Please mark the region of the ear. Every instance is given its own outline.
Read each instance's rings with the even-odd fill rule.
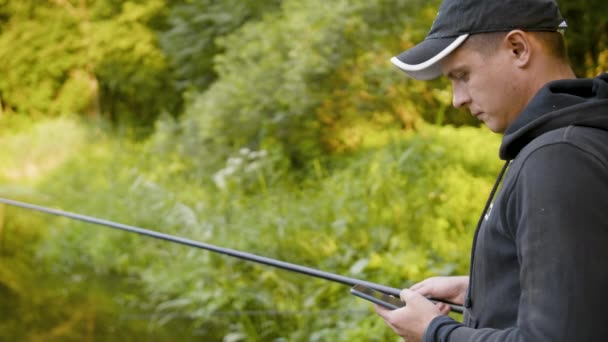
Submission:
[[[509,31],[503,42],[505,43],[511,57],[515,63],[517,67],[523,68],[529,65],[530,63],[533,52],[533,46],[529,34],[523,31],[519,30]]]

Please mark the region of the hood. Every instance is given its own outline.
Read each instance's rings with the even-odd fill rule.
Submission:
[[[598,128],[608,130],[608,74],[605,73],[593,79],[575,79],[552,81],[543,86],[522,112],[506,131],[499,152],[500,158],[506,160],[514,159],[521,149],[535,138],[549,131],[572,125]]]

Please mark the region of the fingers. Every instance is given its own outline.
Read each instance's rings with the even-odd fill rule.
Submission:
[[[400,298],[406,303],[405,307],[392,311],[374,304],[374,308],[378,314],[382,317],[388,326],[399,335],[408,340],[417,341],[421,341],[425,331],[429,324],[434,318],[441,314],[440,308],[435,306],[434,304],[418,293],[409,289],[405,289],[400,292]]]
[[[423,288],[428,287],[429,283],[432,283],[433,281],[436,277],[431,277],[417,283],[411,286],[410,289],[416,291],[419,289]]]
[[[431,278],[424,281],[417,283],[410,287],[410,290],[414,291],[426,297],[429,296],[433,296],[433,289],[432,282],[429,280],[433,279]]]
[[[374,304],[373,305],[374,309],[376,312],[378,314],[383,317],[385,317],[388,312],[390,312],[390,310],[380,305]]]
[[[459,303],[464,300],[464,294],[468,286],[468,277],[464,276],[454,276],[446,277],[443,276],[439,277],[432,277],[427,279],[412,286],[411,290],[415,291],[423,296],[438,299],[446,300],[452,302]]]
[[[442,315],[447,315],[450,313],[451,309],[451,308],[448,304],[439,302],[436,305],[437,309],[438,308]]]
[[[426,300],[426,298],[424,297],[419,293],[410,289],[404,289],[400,292],[400,296],[402,300],[407,304],[405,305],[411,304],[409,303],[413,304],[416,302],[418,302],[423,299]]]
[[[391,315],[393,315],[392,310],[386,308],[380,305],[374,304],[373,305],[374,309],[379,316],[383,319],[388,326],[396,332],[399,330],[396,327],[393,323],[396,319]]]
[[[423,281],[423,282],[416,284],[410,288],[411,291],[427,299],[431,296],[433,296],[433,290],[432,292],[433,287],[428,285],[430,282]],[[437,302],[435,305],[442,315],[446,315],[450,313],[451,308],[447,303]],[[407,299],[403,297],[403,295],[407,295],[410,299],[413,294],[409,293],[410,294],[404,294],[402,290],[402,299],[407,303]]]
[[[421,288],[424,287],[425,281],[421,281],[423,282],[419,282],[415,284],[410,287],[411,290],[416,291]]]

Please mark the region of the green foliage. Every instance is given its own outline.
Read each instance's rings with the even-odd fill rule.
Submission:
[[[5,340],[79,341],[93,339],[102,341],[121,340],[131,340],[135,337],[146,337],[152,341],[159,341],[173,338],[186,339],[192,334],[182,335],[185,327],[181,322],[174,322],[164,327],[157,327],[147,324],[146,320],[135,318],[142,313],[132,310],[131,317],[120,312],[138,297],[141,302],[146,299],[139,298],[133,283],[127,277],[114,274],[95,274],[87,269],[70,268],[69,274],[58,272],[50,260],[45,260],[37,249],[39,243],[47,237],[49,218],[0,205],[0,300],[3,304],[0,308],[0,333]],[[42,196],[13,196],[13,198],[44,203]]]
[[[247,22],[256,20],[267,13],[278,9],[282,0],[265,1],[245,0],[228,0],[219,2],[211,0],[196,0],[172,7],[170,17],[170,28],[161,34],[161,45],[172,63],[179,89],[186,90],[193,88],[199,90],[204,90],[216,79],[217,75],[214,69],[214,58],[225,50],[217,43],[220,38],[230,34]]]
[[[167,167],[168,155],[158,156],[155,141],[143,145],[96,138],[97,144],[84,146],[82,152],[54,171],[36,187],[48,201],[65,209],[173,234],[397,287],[404,286],[430,275],[466,273],[471,235],[481,206],[500,166],[495,156],[498,140],[485,130],[420,125],[416,134],[394,130],[369,134],[368,148],[333,159],[331,163],[313,161],[313,172],[301,182],[293,182],[288,178],[279,181],[255,183],[261,178],[247,179],[246,166],[259,162],[258,175],[281,174],[281,170],[265,168],[264,159],[270,156],[258,151],[240,151],[226,167],[234,166],[239,186],[218,187],[212,180],[193,182],[188,173],[178,167]],[[376,336],[378,341],[390,339],[393,334],[372,313],[368,304],[348,295],[346,287],[210,253],[64,219],[51,219],[44,223],[45,238],[37,244],[36,260],[56,278],[77,276],[85,282],[101,279],[116,279],[117,294],[123,286],[139,288],[141,293],[122,300],[123,316],[146,311],[148,322],[159,330],[183,323],[186,335],[198,331],[205,340],[350,340]],[[102,312],[115,310],[91,304],[85,296],[79,299]],[[85,320],[79,320],[74,329],[79,330]]]
[[[608,71],[608,34],[608,8],[603,0],[592,0],[581,2],[577,2],[557,0],[562,14],[567,21],[569,27],[566,31],[565,35],[572,64],[576,74],[582,77],[594,77],[601,73]]]
[[[318,149],[313,111],[323,90],[322,78],[351,53],[347,43],[354,41],[344,35],[355,30],[363,23],[351,13],[355,10],[345,2],[314,2],[285,1],[282,7],[282,11],[268,15],[258,22],[251,22],[220,41],[226,52],[216,59],[219,78],[207,91],[196,98],[186,114],[187,135],[183,138],[185,146],[204,146],[222,159],[232,150],[247,147],[254,149],[265,148],[265,144],[278,143],[288,159],[295,163],[301,163],[305,154],[314,155]]]
[[[50,18],[44,13],[45,23],[34,20],[16,21],[10,21],[0,37],[0,71],[4,76],[0,81],[0,92],[5,106],[14,110],[35,115],[50,114],[53,101],[63,82],[68,76],[70,70],[78,68],[78,57],[65,52],[79,50],[79,42],[72,39],[66,39],[66,33],[77,30],[76,24],[66,12],[59,12]]]
[[[108,114],[114,122],[150,127],[160,113],[178,113],[181,103],[181,96],[174,87],[173,77],[165,56],[159,49],[155,26],[165,27],[163,23],[169,1],[157,0],[155,1],[125,2],[118,13],[109,18],[91,23],[90,33],[95,32],[90,41],[91,56],[96,61],[94,69],[100,81],[100,101],[101,111]]]
[[[77,113],[92,116],[104,115],[116,123],[128,123],[149,126],[162,111],[178,112],[181,98],[172,86],[172,77],[164,55],[160,52],[154,28],[165,14],[166,0],[117,2],[108,0],[85,2],[75,5],[68,1],[46,2],[33,6],[11,4],[9,8],[13,10],[0,36],[0,72],[5,76],[0,81],[0,97],[5,110],[39,116]]]
[[[6,125],[15,131],[0,130],[0,163],[3,167],[0,171],[0,180],[13,183],[30,184],[34,183],[41,177],[54,169],[79,152],[79,148],[86,139],[87,131],[76,121],[68,118],[40,121],[32,125],[31,120],[24,117],[11,120],[0,120],[2,126]]]

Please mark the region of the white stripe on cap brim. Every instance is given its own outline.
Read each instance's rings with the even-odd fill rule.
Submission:
[[[465,34],[460,36],[438,54],[423,63],[413,65],[411,64],[407,64],[395,57],[391,57],[391,62],[400,69],[402,70],[415,79],[424,80],[428,80],[439,77],[441,74],[441,69],[437,63],[447,56],[457,48],[468,38],[469,34]]]

